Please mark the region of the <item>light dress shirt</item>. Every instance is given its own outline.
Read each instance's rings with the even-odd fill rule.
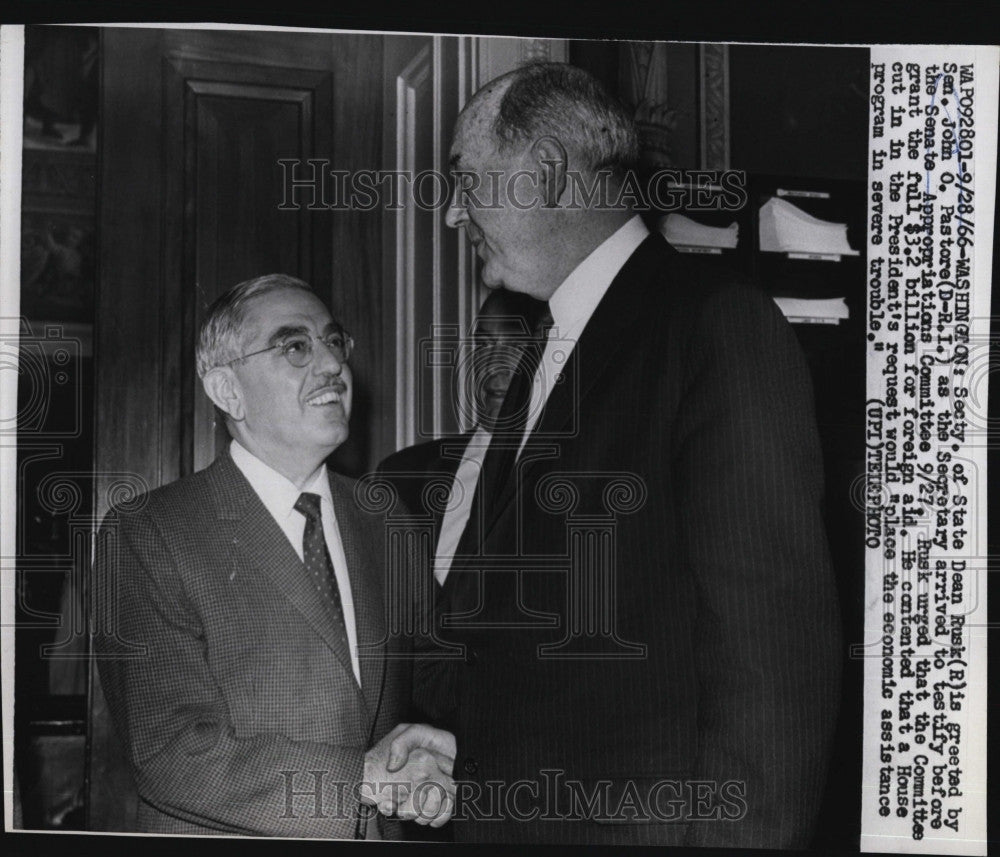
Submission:
[[[438,583],[443,586],[469,517],[482,465],[490,442],[491,434],[481,426],[476,429],[466,448],[451,485],[435,553],[434,576]]]
[[[255,456],[233,439],[229,448],[232,459],[290,542],[300,560],[303,560],[303,540],[306,518],[294,508],[301,493],[309,492],[320,496],[323,533],[333,566],[340,597],[354,675],[360,686],[360,667],[357,649],[357,638],[355,614],[347,563],[333,505],[326,465],[321,466],[309,484],[300,489],[288,479]]]
[[[639,215],[635,215],[589,254],[569,275],[550,297],[548,302],[553,321],[543,353],[534,377],[524,434],[518,454],[523,450],[526,441],[536,424],[542,409],[575,347],[576,342],[614,279],[629,258],[650,233]]]

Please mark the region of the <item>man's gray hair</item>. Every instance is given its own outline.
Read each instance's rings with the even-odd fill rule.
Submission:
[[[265,275],[241,282],[224,293],[212,303],[200,328],[196,350],[196,363],[198,375],[201,379],[213,368],[224,365],[240,357],[252,332],[245,329],[247,306],[252,299],[279,289],[294,288],[314,292],[309,284],[297,278],[278,273]]]
[[[511,82],[501,98],[494,128],[501,153],[507,152],[517,144],[531,144],[544,135],[555,137],[564,147],[581,153],[587,161],[583,166],[592,171],[609,169],[620,179],[638,161],[639,145],[636,125],[617,99],[611,96],[599,81],[585,70],[564,63],[532,62],[505,75]]]

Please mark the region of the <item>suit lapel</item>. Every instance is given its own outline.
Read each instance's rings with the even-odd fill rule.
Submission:
[[[285,535],[230,457],[227,450],[215,463],[219,518],[233,522],[233,547],[242,554],[242,561],[261,571],[302,615],[311,628],[320,636],[349,674],[352,684],[356,685],[347,640],[335,628],[326,606],[305,572],[304,566]]]
[[[330,477],[331,494],[346,559],[354,608],[362,691],[370,715],[376,715],[385,668],[387,635],[385,620],[385,594],[379,570],[386,561],[385,557],[373,555],[373,546],[361,537],[365,530],[365,522],[358,513],[352,492],[332,471]]]
[[[653,233],[634,251],[614,279],[583,330],[564,369],[564,376],[576,379],[576,383],[555,384],[540,418],[529,438],[557,435],[572,425],[572,419],[579,419],[583,403],[594,388],[616,369],[618,352],[634,342],[637,318],[649,303],[645,298],[646,290],[651,287],[651,276],[672,252],[660,235]],[[515,498],[519,479],[523,483],[532,467],[541,459],[528,460],[506,481],[483,533],[485,537],[501,513]],[[661,282],[658,287],[667,287]]]

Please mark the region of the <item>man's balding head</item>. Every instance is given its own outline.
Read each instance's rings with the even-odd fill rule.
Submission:
[[[492,81],[475,94],[458,118],[449,160],[456,177],[456,190],[446,220],[449,226],[464,229],[482,262],[482,279],[489,287],[501,286],[546,300],[576,265],[629,218],[632,212],[612,204],[628,169],[638,158],[637,134],[633,121],[593,76],[579,68],[559,63],[531,63]],[[589,190],[581,195],[581,183]]]
[[[493,129],[500,153],[513,150],[546,136],[555,138],[578,159],[578,168],[591,174],[599,170],[610,170],[617,179],[623,178],[626,170],[634,166],[638,158],[639,148],[636,126],[619,102],[610,95],[599,81],[582,69],[566,63],[529,63],[505,75],[499,81],[504,85],[498,97]]]

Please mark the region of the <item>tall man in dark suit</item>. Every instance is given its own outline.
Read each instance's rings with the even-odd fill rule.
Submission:
[[[347,438],[352,396],[351,339],[305,282],[283,275],[269,275],[238,284],[211,306],[201,331],[196,359],[205,390],[225,418],[232,441],[209,468],[143,496],[108,515],[97,559],[98,665],[112,714],[141,794],[139,827],[143,832],[216,833],[352,838],[399,838],[398,824],[364,808],[378,805],[424,823],[443,824],[450,813],[452,736],[426,726],[401,724],[411,696],[410,640],[386,633],[386,587],[395,583],[384,566],[383,526],[357,509],[350,481],[328,471],[323,461]],[[386,770],[391,739],[406,745],[405,760],[392,775]]]
[[[464,230],[481,260],[483,281],[547,301],[554,324],[542,354],[526,353],[499,417],[513,428],[492,438],[468,526],[444,589],[441,624],[467,654],[440,695],[454,702],[460,806],[453,823],[457,841],[641,843],[800,848],[808,843],[822,788],[837,705],[839,618],[821,513],[821,472],[809,377],[793,334],[771,300],[722,271],[678,255],[617,197],[637,153],[636,128],[620,107],[586,72],[560,64],[531,64],[493,81],[477,93],[458,118],[450,154],[458,185],[446,222]]]

